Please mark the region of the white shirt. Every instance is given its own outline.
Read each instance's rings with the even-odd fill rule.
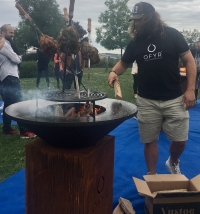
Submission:
[[[13,50],[11,46],[9,41],[7,40],[5,40],[5,44],[4,45],[0,51],[0,81],[3,81],[8,75],[18,77],[19,79],[18,70],[18,64],[21,63],[22,59],[20,55],[19,57]]]
[[[133,74],[137,74],[138,72],[138,67],[136,61],[134,61],[132,65],[132,69],[131,73]]]

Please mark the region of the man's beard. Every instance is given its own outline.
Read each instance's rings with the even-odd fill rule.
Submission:
[[[13,41],[13,37],[7,36],[5,36],[5,39],[11,42]]]

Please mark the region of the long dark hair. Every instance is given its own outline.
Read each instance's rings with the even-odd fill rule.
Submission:
[[[164,38],[165,36],[164,27],[167,26],[161,19],[159,14],[157,12],[153,12],[143,16],[138,24],[137,30],[135,27],[134,19],[133,21],[131,21],[129,32],[133,37],[134,40],[136,40],[140,38],[144,38],[144,37],[148,39],[154,36],[155,34],[160,33],[161,38]]]

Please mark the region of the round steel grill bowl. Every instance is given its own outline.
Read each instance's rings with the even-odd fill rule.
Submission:
[[[106,93],[101,92],[93,91],[90,92],[90,97],[88,97],[88,95],[86,91],[80,91],[80,97],[79,99],[78,94],[76,90],[65,90],[64,92],[60,91],[50,91],[44,92],[38,95],[39,97],[40,98],[51,101],[64,102],[77,102],[94,101],[104,99],[107,97]]]
[[[11,105],[6,108],[5,113],[12,119],[22,123],[31,131],[48,143],[57,147],[70,148],[77,148],[86,147],[92,145],[96,143],[102,138],[127,119],[132,117],[136,115],[137,108],[134,104],[127,102],[119,100],[111,99],[105,98],[107,99],[100,100],[96,102],[97,107],[102,106],[103,111],[94,117],[90,116],[77,117],[73,117],[55,116],[54,113],[50,113],[49,109],[55,109],[55,106],[62,105],[66,105],[66,103],[57,103],[44,100],[38,100],[38,108],[36,108],[36,100],[25,101]],[[72,103],[68,103],[68,104],[72,105]]]

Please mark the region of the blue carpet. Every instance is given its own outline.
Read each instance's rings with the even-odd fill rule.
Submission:
[[[132,176],[143,179],[143,175],[147,173],[147,169],[145,163],[143,153],[143,144],[139,141],[138,125],[135,119],[131,118],[123,123],[109,134],[115,136],[115,155],[114,180],[113,209],[118,203],[119,196],[125,198],[131,201],[137,214],[144,214],[144,198],[141,198],[138,194],[132,179]],[[25,214],[25,170],[23,169],[4,181],[0,185],[0,214]],[[199,99],[197,104],[194,108],[190,109],[190,124],[189,139],[184,152],[180,159],[181,160],[180,165],[182,174],[184,174],[190,179],[200,173],[199,161],[200,153],[200,148],[199,144],[200,140],[200,103]],[[169,173],[164,165],[166,160],[169,156],[169,143],[164,133],[161,133],[158,145],[159,147],[159,158],[157,166],[157,174],[167,174]]]

